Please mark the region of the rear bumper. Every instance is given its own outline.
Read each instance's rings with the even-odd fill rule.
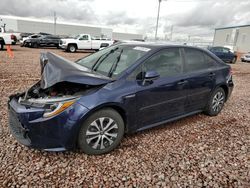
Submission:
[[[232,93],[234,86],[233,79],[231,75],[230,77],[227,81],[228,92],[227,99],[227,101],[230,97]]]
[[[44,109],[40,108],[36,108],[30,107],[28,108],[23,105],[19,104],[15,99],[9,100],[9,128],[12,134],[16,139],[20,143],[24,145],[29,147],[51,151],[56,151],[71,150],[75,148],[79,129],[81,125],[81,120],[88,111],[88,109],[80,104],[76,103],[58,115],[51,118],[43,118]]]

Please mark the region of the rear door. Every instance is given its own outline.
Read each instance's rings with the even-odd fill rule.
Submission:
[[[188,76],[187,75],[187,80],[189,84],[188,97],[188,106],[186,112],[190,112],[203,109],[206,105],[209,98],[210,94],[213,89],[215,85],[216,72],[217,66],[216,62],[208,54],[201,50],[194,48],[184,48],[185,64],[185,72]]]
[[[139,125],[139,129],[168,119],[183,114],[185,110],[185,105],[187,97],[187,90],[188,85],[183,74],[183,59],[180,52],[180,48],[170,48],[162,50],[154,55],[143,63],[141,68],[142,70],[139,75],[143,75],[147,71],[155,71],[159,73],[160,77],[156,80],[149,83],[144,83],[137,77],[138,80],[137,83],[138,92],[136,93],[137,123]]]

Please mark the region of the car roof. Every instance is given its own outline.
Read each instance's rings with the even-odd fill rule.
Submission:
[[[161,43],[151,42],[140,42],[136,41],[134,42],[122,42],[119,44],[117,45],[132,46],[137,47],[137,46],[146,48],[155,49],[159,49],[175,47],[184,48],[193,48],[203,50],[202,48],[193,46],[186,45],[174,44]]]

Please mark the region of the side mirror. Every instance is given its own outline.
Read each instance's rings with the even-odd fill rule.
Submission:
[[[149,71],[148,70],[145,74],[143,81],[143,85],[148,82],[150,83],[154,82],[152,81],[155,80],[159,78],[160,76],[161,75],[157,72],[153,70]]]

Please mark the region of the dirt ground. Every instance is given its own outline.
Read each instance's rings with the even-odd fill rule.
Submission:
[[[210,117],[200,114],[155,128],[125,137],[118,149],[108,154],[99,156],[88,156],[78,151],[72,152],[46,152],[28,148],[19,144],[10,134],[8,128],[7,101],[10,94],[26,90],[39,79],[40,70],[39,57],[41,51],[51,51],[64,57],[75,60],[88,54],[87,52],[67,53],[61,50],[49,48],[43,49],[33,49],[14,46],[13,48],[15,57],[12,59],[8,57],[6,51],[0,51],[0,187],[116,187],[246,187],[250,187],[250,63],[244,63],[238,62],[232,66],[234,75],[235,88],[230,99],[226,104],[221,114],[216,117]]]

